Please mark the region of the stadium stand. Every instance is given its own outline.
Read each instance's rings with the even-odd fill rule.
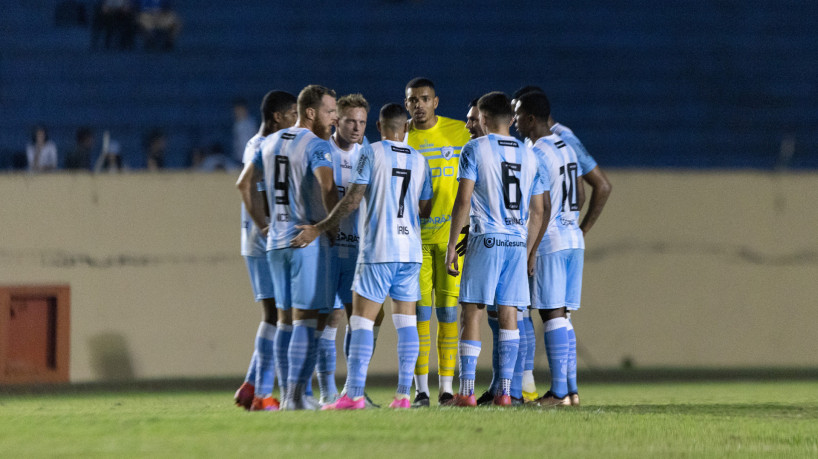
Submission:
[[[47,123],[62,152],[70,145],[78,125],[110,130],[121,144],[125,161],[133,167],[144,167],[142,137],[155,126],[168,132],[168,168],[187,167],[191,148],[218,141],[229,145],[231,101],[239,94],[255,105],[271,87],[297,92],[306,83],[322,83],[343,92],[363,91],[374,106],[401,99],[403,84],[412,76],[427,75],[440,84],[441,115],[463,118],[467,101],[493,88],[510,92],[525,84],[539,84],[550,94],[557,119],[574,129],[599,162],[611,167],[775,168],[784,136],[795,137],[795,153],[788,165],[797,168],[817,168],[818,78],[818,29],[809,26],[818,13],[818,3],[793,0],[751,2],[672,2],[579,0],[542,3],[529,0],[497,9],[496,3],[483,0],[462,4],[421,0],[410,2],[368,0],[353,8],[319,0],[307,15],[298,4],[249,0],[242,2],[175,1],[174,6],[185,25],[173,53],[98,51],[90,51],[88,27],[54,27],[55,1],[4,2],[0,39],[0,151],[15,151],[23,147],[32,124]]]

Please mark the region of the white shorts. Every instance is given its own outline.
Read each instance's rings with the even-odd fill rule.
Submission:
[[[410,263],[395,262],[391,263],[358,263],[355,274],[352,289],[361,296],[378,303],[383,303],[387,295],[394,300],[411,302],[421,300],[419,277],[421,263]]]
[[[584,260],[584,249],[567,249],[543,255],[537,254],[535,273],[531,280],[531,303],[533,308],[542,309],[555,309],[564,307],[570,310],[578,310],[580,306],[582,282],[582,275]]]
[[[463,266],[459,299],[460,303],[495,304],[525,309],[530,303],[526,254],[526,241],[520,237],[501,234],[472,235],[468,244]]]
[[[275,298],[272,276],[268,261],[266,257],[254,256],[244,256],[252,288],[256,302],[266,299],[271,299]]]

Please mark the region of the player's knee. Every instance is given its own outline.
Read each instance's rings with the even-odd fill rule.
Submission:
[[[418,322],[427,322],[431,320],[432,308],[431,306],[416,306],[417,317]]]
[[[434,309],[439,323],[451,323],[457,321],[457,307],[438,307]]]

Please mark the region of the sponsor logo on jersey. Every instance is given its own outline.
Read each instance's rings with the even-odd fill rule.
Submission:
[[[342,168],[348,169],[352,169],[352,167],[348,160],[344,158],[340,166]]]
[[[575,219],[570,219],[559,216],[558,219],[559,223],[564,226],[570,226],[575,225],[576,221]]]
[[[507,217],[509,218],[505,218],[505,225],[523,225],[525,224],[524,220],[514,217]]]
[[[495,238],[491,237],[483,238],[483,243],[486,248],[501,247],[525,247],[527,242],[523,241],[509,241]]]
[[[296,138],[297,137],[295,134],[289,133],[283,133],[281,136],[282,139],[287,140],[292,140]]]
[[[404,148],[395,146],[391,146],[391,150],[395,152],[407,154],[411,154],[411,150],[407,148]]]
[[[357,235],[351,233],[349,234],[342,232],[339,231],[337,235],[336,240],[338,242],[344,242],[357,244],[359,241],[360,237]]]
[[[442,216],[438,216],[427,218],[420,218],[421,225],[438,224],[437,225],[446,223],[451,220],[451,215],[444,215]]]
[[[450,159],[454,152],[454,148],[450,146],[446,146],[441,148],[441,152],[444,158],[449,159]]]
[[[357,173],[359,174],[363,173],[363,171],[366,165],[367,160],[367,156],[362,154],[359,158],[357,166]]]
[[[513,147],[517,148],[519,145],[516,141],[508,140],[498,140],[498,143],[500,146]]]
[[[280,213],[276,215],[276,220],[280,222],[289,222],[290,220],[290,215],[287,213]]]

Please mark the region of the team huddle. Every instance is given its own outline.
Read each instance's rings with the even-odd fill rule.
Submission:
[[[429,407],[430,401],[428,374],[433,308],[437,317],[438,403],[451,406],[500,405],[579,406],[576,376],[576,340],[569,312],[579,309],[585,234],[597,220],[610,192],[610,183],[573,133],[552,119],[548,97],[536,86],[519,89],[511,100],[502,92],[491,92],[471,102],[466,123],[434,114],[438,104],[433,81],[417,77],[406,85],[404,105],[388,104],[379,109],[377,127],[382,140],[370,143],[364,135],[370,105],[360,93],[339,97],[325,86],[309,85],[297,97],[282,91],[268,92],[262,103],[262,125],[245,149],[244,167],[237,184],[242,197],[242,248],[256,299],[264,308],[248,373],[234,400],[248,410],[359,409],[376,406],[364,392],[368,367],[375,348],[387,295],[392,299],[391,316],[397,331],[398,385],[391,408]],[[533,379],[535,339],[530,310],[538,310],[544,323],[546,352],[551,374],[551,388],[540,397]],[[492,382],[481,397],[475,398],[476,363],[481,349],[480,326],[485,308],[493,337]],[[335,382],[337,329],[347,318],[344,342],[348,376],[340,392]],[[585,197],[583,180],[592,186],[588,209],[579,220]],[[459,392],[453,392],[454,366],[459,359]],[[313,398],[313,374],[319,383],[320,400]],[[509,135],[512,122],[525,142]],[[272,396],[277,376],[282,401]]]

